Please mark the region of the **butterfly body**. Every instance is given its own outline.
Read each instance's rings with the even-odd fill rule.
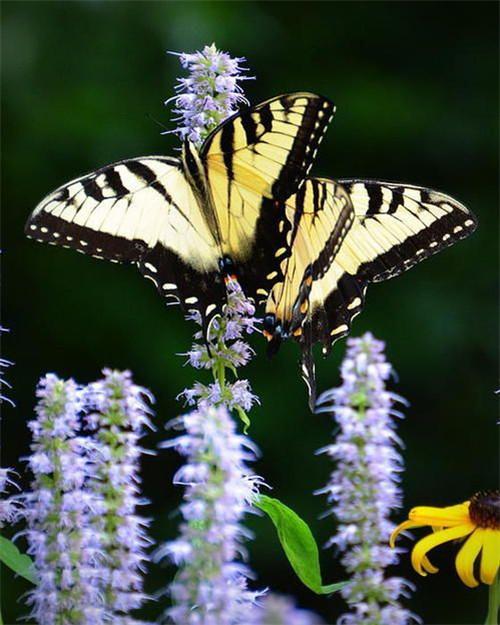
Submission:
[[[284,339],[291,338],[300,344],[302,374],[310,389],[311,404],[314,399],[314,364],[311,347],[319,341],[327,355],[335,341],[349,333],[352,320],[362,309],[368,284],[395,277],[419,262],[473,232],[476,218],[459,202],[442,193],[413,185],[357,179],[339,180],[316,178],[309,176],[316,152],[335,109],[331,101],[306,91],[275,97],[254,107],[242,109],[213,130],[199,149],[187,140],[183,145],[180,158],[152,156],[123,160],[69,182],[50,194],[35,208],[26,225],[26,235],[40,241],[71,248],[88,255],[117,262],[135,264],[146,278],[150,279],[168,303],[180,303],[184,310],[198,310],[207,329],[212,318],[223,310],[226,297],[224,277],[236,274],[246,294],[265,306],[263,329],[271,353],[275,353]]]

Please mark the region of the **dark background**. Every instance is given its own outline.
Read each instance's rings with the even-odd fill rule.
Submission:
[[[153,287],[134,270],[26,240],[22,225],[38,201],[53,188],[86,171],[121,158],[155,153],[171,155],[178,142],[171,136],[160,136],[161,129],[149,116],[169,125],[170,111],[162,106],[181,72],[177,58],[165,55],[166,50],[191,51],[213,41],[231,54],[246,57],[255,80],[244,85],[252,103],[283,92],[303,89],[322,93],[337,103],[337,114],[320,151],[315,173],[322,176],[379,178],[425,185],[455,195],[478,215],[480,227],[472,237],[393,281],[370,287],[366,310],[354,323],[354,336],[368,329],[387,342],[387,354],[400,376],[392,388],[412,402],[398,431],[405,443],[405,510],[416,504],[447,505],[466,499],[478,489],[496,486],[497,447],[496,280],[498,93],[497,4],[476,2],[331,2],[201,2],[3,2],[2,168],[4,325],[12,329],[4,339],[4,356],[16,361],[8,376],[17,408],[3,410],[3,465],[23,469],[19,459],[28,452],[27,420],[32,417],[35,383],[47,370],[85,382],[98,378],[100,367],[131,368],[137,381],[155,393],[158,433],[147,436],[146,445],[152,448],[165,436],[162,425],[183,410],[174,397],[202,375],[183,367],[184,357],[176,355],[189,349],[192,328],[175,308],[166,309]],[[311,494],[327,480],[331,465],[313,452],[331,440],[332,424],[327,416],[311,416],[296,365],[298,354],[294,345],[285,346],[274,361],[266,360],[261,337],[255,337],[256,358],[244,371],[263,403],[253,411],[250,434],[263,452],[256,469],[274,488],[274,494],[306,518],[322,545],[333,530],[333,519],[317,520],[325,508],[325,500]],[[457,546],[445,545],[433,555],[442,572],[424,580],[411,570],[406,556],[399,570],[419,588],[407,605],[427,623],[480,623],[486,614],[486,588],[470,590],[460,583],[452,566]],[[258,574],[257,586],[295,595],[301,605],[318,611],[330,623],[344,607],[340,598],[319,598],[300,585],[280,551],[274,532],[265,518],[248,521],[257,535],[249,547],[251,565]],[[157,541],[175,537],[181,491],[170,483],[179,458],[169,450],[143,462],[144,492],[152,503],[144,512],[154,519],[152,532]],[[18,597],[29,585],[3,573],[3,618],[10,624],[27,610]],[[320,389],[339,384],[338,366],[346,345],[343,340],[319,367]],[[147,584],[151,592],[170,582],[175,569],[152,566]],[[325,583],[344,577],[331,551],[322,553]],[[153,604],[140,615],[152,619],[162,606]]]

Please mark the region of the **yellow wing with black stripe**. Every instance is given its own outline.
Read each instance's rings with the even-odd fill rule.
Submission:
[[[286,200],[297,191],[312,166],[317,150],[336,108],[329,100],[311,93],[299,92],[276,97],[251,108],[242,110],[227,120],[208,137],[201,149],[200,156],[204,164],[220,234],[222,253],[234,261],[238,269],[238,274],[246,293],[260,299],[267,294],[274,283],[281,279],[281,261],[289,255],[291,221],[286,212]]]
[[[322,343],[325,355],[329,352],[334,342],[349,333],[352,320],[363,308],[367,285],[397,276],[422,260],[449,246],[473,232],[476,226],[475,216],[458,201],[442,193],[420,187],[387,182],[354,180],[341,180],[336,183],[321,180],[318,184],[330,187],[335,184],[349,200],[346,211],[351,211],[337,230],[334,253],[320,256],[325,244],[325,228],[311,221],[305,208],[299,222],[288,266],[298,266],[305,271],[300,287],[293,289],[295,298],[293,306],[283,303],[282,293],[286,294],[286,288],[276,284],[268,301],[267,310],[274,327],[279,326],[297,339],[303,350],[302,363],[303,375],[310,390],[311,404],[314,400],[314,363],[310,352],[315,342]],[[311,206],[312,213],[325,211],[314,200]],[[334,211],[330,205],[325,208],[331,220],[335,221]],[[285,274],[285,280],[296,282],[296,277]],[[310,261],[316,259],[311,271]]]

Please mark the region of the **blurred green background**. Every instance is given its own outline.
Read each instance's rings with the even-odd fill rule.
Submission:
[[[47,370],[85,382],[96,379],[102,366],[132,369],[137,381],[155,393],[157,432],[146,437],[150,449],[166,436],[162,424],[183,410],[174,397],[199,377],[178,354],[189,349],[192,329],[176,308],[166,308],[150,284],[134,270],[25,240],[22,227],[30,211],[45,194],[73,177],[114,160],[153,153],[172,154],[178,143],[172,135],[162,136],[154,118],[169,126],[170,112],[161,103],[172,94],[180,64],[165,51],[191,51],[213,41],[231,54],[246,57],[255,80],[244,85],[252,103],[283,92],[308,89],[328,96],[337,104],[337,114],[320,151],[315,173],[322,176],[379,178],[425,185],[455,195],[478,215],[480,227],[473,237],[390,282],[371,287],[365,312],[354,322],[354,336],[368,329],[387,342],[387,354],[400,376],[392,388],[412,402],[398,431],[405,443],[405,509],[417,504],[444,505],[464,500],[478,489],[496,486],[497,448],[496,401],[497,297],[496,252],[498,175],[498,4],[486,2],[2,2],[2,91],[3,325],[12,329],[4,339],[4,356],[16,361],[8,376],[17,407],[3,412],[3,465],[24,469],[19,459],[28,452],[27,420],[33,415],[35,382]],[[272,362],[265,358],[261,337],[255,337],[256,358],[245,371],[263,404],[253,411],[250,434],[263,452],[256,469],[274,489],[274,494],[306,518],[321,544],[333,530],[333,519],[318,520],[326,501],[311,494],[329,478],[330,462],[313,454],[333,438],[330,418],[310,414],[296,364],[298,353],[294,345],[287,345]],[[429,578],[420,578],[409,568],[407,556],[397,571],[418,585],[407,605],[427,623],[479,623],[485,617],[486,589],[468,590],[459,582],[452,565],[457,546],[447,544],[433,556],[442,572]],[[248,547],[257,585],[295,596],[302,607],[314,609],[332,624],[344,607],[341,598],[316,597],[299,584],[281,553],[274,533],[266,519],[254,518],[249,521],[257,537]],[[152,532],[157,542],[174,536],[181,491],[170,484],[179,459],[174,452],[164,451],[143,461],[144,492],[151,502],[143,514],[153,518]],[[3,618],[10,624],[27,611],[18,598],[29,586],[3,572]],[[328,360],[319,363],[320,389],[339,384],[338,366],[346,345],[342,340]],[[152,593],[172,579],[174,569],[151,566],[147,586]],[[344,576],[331,550],[321,555],[326,583]],[[153,619],[164,604],[151,604],[140,616]]]

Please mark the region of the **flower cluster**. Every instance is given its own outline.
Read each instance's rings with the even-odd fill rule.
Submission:
[[[180,569],[169,589],[174,605],[167,612],[167,616],[179,625],[234,625],[245,622],[246,614],[259,594],[247,590],[248,570],[240,560],[243,550],[242,542],[249,535],[240,523],[258,491],[261,481],[246,465],[255,458],[255,450],[247,438],[237,433],[235,424],[225,406],[214,407],[204,404],[195,411],[173,421],[172,426],[184,428],[184,433],[164,443],[162,447],[173,447],[188,460],[174,476],[174,483],[185,486],[184,499],[181,509],[183,519],[179,538],[164,545],[157,553],[158,560],[168,556]]]
[[[14,479],[12,479],[16,472],[9,468],[0,468],[0,529],[6,524],[10,524],[14,522],[19,518],[20,512],[20,502],[19,497],[15,495],[11,496],[7,496],[11,488],[20,489]]]
[[[234,279],[227,280],[227,302],[223,315],[214,319],[209,328],[206,342],[195,343],[187,354],[189,363],[197,369],[212,370],[213,382],[209,384],[198,383],[181,394],[189,405],[197,407],[194,411],[174,421],[172,426],[184,428],[184,434],[166,442],[163,447],[173,447],[187,459],[175,476],[173,482],[185,487],[179,538],[164,545],[156,552],[159,560],[167,556],[180,569],[169,589],[173,604],[165,615],[179,625],[234,625],[245,622],[250,612],[256,609],[255,600],[262,593],[250,591],[247,587],[248,569],[240,559],[244,556],[243,539],[251,537],[241,523],[262,483],[246,464],[255,458],[256,449],[246,436],[238,434],[229,410],[235,410],[246,425],[250,423],[246,413],[257,400],[246,380],[226,380],[226,369],[236,374],[236,368],[247,363],[253,353],[242,338],[256,330],[255,309]],[[195,334],[195,341],[203,341],[203,328]],[[197,315],[192,317],[201,327],[203,320]]]
[[[206,136],[226,118],[235,112],[239,103],[247,101],[238,82],[249,78],[241,75],[245,70],[242,66],[245,58],[232,58],[226,53],[220,51],[213,45],[203,47],[202,51],[178,54],[182,66],[189,71],[189,76],[185,78],[179,78],[176,90],[178,94],[172,98],[168,99],[166,103],[173,101],[175,105],[174,112],[178,115],[173,119],[180,124],[175,131],[183,140],[188,139],[199,147]]]
[[[238,282],[229,278],[226,285],[227,291],[227,303],[224,310],[224,315],[216,318],[212,322],[208,332],[207,342],[203,342],[203,330],[196,332],[194,336],[196,342],[187,354],[189,364],[197,369],[207,369],[213,372],[214,382],[209,384],[195,383],[193,387],[180,394],[190,406],[197,404],[202,408],[212,405],[225,405],[231,410],[235,410],[246,425],[250,424],[246,413],[259,400],[253,393],[247,380],[236,380],[232,383],[227,381],[225,373],[227,369],[235,374],[237,368],[246,365],[253,355],[252,349],[244,340],[245,334],[251,334],[257,330],[258,320],[254,317],[255,307],[245,296]],[[199,314],[195,313],[191,317],[198,325],[203,326]]]
[[[409,583],[398,577],[385,578],[384,569],[398,560],[397,553],[389,548],[388,541],[394,526],[390,519],[391,510],[402,505],[398,477],[403,469],[403,461],[396,447],[399,441],[394,429],[393,416],[402,416],[394,408],[394,404],[403,400],[386,389],[386,382],[393,370],[384,355],[384,344],[368,333],[362,337],[348,340],[348,350],[341,369],[343,386],[326,392],[319,399],[320,411],[331,412],[340,429],[335,442],[319,451],[327,454],[338,464],[326,487],[318,491],[326,494],[339,523],[336,535],[328,543],[335,545],[342,554],[342,563],[352,576],[350,584],[343,589],[342,594],[353,611],[342,616],[339,622],[346,625],[373,625],[386,624],[397,625],[409,622],[411,614],[398,603],[399,596],[406,595]]]
[[[52,625],[56,623],[78,623],[84,625],[103,621],[103,610],[101,606],[97,563],[100,556],[100,545],[91,523],[93,497],[84,488],[84,483],[92,470],[89,455],[92,442],[78,435],[80,424],[79,415],[83,407],[81,391],[72,380],[61,381],[54,375],[50,374],[41,379],[37,391],[39,400],[36,419],[29,422],[33,438],[29,463],[34,476],[32,491],[25,496],[25,514],[28,524],[27,536],[29,545],[28,553],[33,556],[39,583],[28,599],[32,609],[31,616],[41,625]]]
[[[32,607],[31,615],[39,625],[66,623],[82,625],[110,622],[117,623],[130,623],[125,613],[140,605],[143,596],[140,566],[146,541],[142,528],[142,522],[135,514],[137,499],[137,465],[140,452],[137,441],[147,420],[148,410],[143,401],[144,391],[131,383],[130,374],[105,371],[103,380],[82,388],[71,380],[65,381],[50,373],[41,379],[37,389],[37,418],[29,422],[33,440],[29,465],[34,476],[30,491],[24,495],[24,515],[27,521],[28,553],[33,556],[38,583],[27,600]],[[92,437],[82,431],[84,414],[88,425],[99,428]]]
[[[87,398],[90,411],[87,417],[88,426],[95,431],[95,437],[98,443],[98,452],[94,457],[94,477],[89,486],[100,505],[100,514],[95,517],[94,524],[101,537],[101,545],[105,555],[100,570],[106,605],[109,612],[113,614],[113,622],[117,623],[117,615],[140,607],[144,599],[142,574],[146,548],[150,543],[144,531],[146,521],[135,513],[140,502],[140,479],[138,473],[141,450],[139,441],[146,427],[152,427],[148,417],[151,412],[147,401],[152,402],[153,398],[147,390],[133,384],[130,372],[121,372],[105,369],[103,379],[88,386]]]

